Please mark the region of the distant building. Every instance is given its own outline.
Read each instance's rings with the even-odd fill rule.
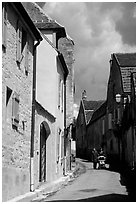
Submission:
[[[93,148],[96,148],[96,150],[100,150],[100,148],[105,149],[105,134],[106,116],[106,105],[107,105],[106,101],[104,102],[103,102],[99,108],[95,110],[92,116],[88,125],[87,126],[87,157],[90,161],[91,160],[91,156]]]
[[[85,90],[82,94],[82,101],[81,99],[80,104],[78,116],[76,122],[76,156],[79,157],[86,158],[87,156],[87,146],[88,148],[87,139],[87,126],[89,123],[94,112],[103,102],[104,101],[87,101],[86,91]]]
[[[30,168],[30,162],[31,164],[30,156],[32,140],[32,117],[33,113],[32,109],[33,99],[34,98],[33,91],[34,87],[33,81],[35,74],[36,49],[42,39],[38,31],[25,10],[21,3],[13,2],[3,2],[2,5],[2,29],[3,33],[2,38],[2,200],[5,201],[30,191],[30,179],[31,175]]]

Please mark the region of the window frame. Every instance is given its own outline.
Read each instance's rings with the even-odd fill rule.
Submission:
[[[2,45],[5,49],[7,45],[7,4],[6,3],[2,3]]]
[[[15,91],[12,97],[12,125],[17,128],[18,128],[19,122],[19,104],[20,102],[19,97],[19,93],[18,95]]]

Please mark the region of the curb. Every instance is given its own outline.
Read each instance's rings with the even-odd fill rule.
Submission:
[[[62,177],[57,180],[50,183],[44,184],[37,189],[36,188],[34,192],[29,192],[25,194],[19,196],[7,201],[8,202],[33,202],[37,201],[36,202],[45,198],[51,194],[54,193],[60,189],[60,188],[68,183],[70,179],[74,178],[74,174],[79,168],[79,164],[77,161],[76,164],[73,170],[66,175],[67,176]]]
[[[37,189],[33,192],[29,192],[25,194],[19,196],[7,201],[8,202],[35,202],[35,200],[39,202],[39,200],[40,200],[45,197],[45,198],[50,194],[56,192],[62,185],[66,185],[72,176],[73,175],[73,171],[72,173],[70,173],[66,176],[65,177],[61,177],[61,178],[51,183],[44,184],[38,189]]]
[[[37,189],[36,188],[34,192],[29,192],[25,194],[19,196],[7,201],[8,202],[41,202],[47,197],[52,194],[56,192],[62,188],[63,186],[67,185],[68,182],[74,179],[80,175],[80,174],[85,172],[85,169],[82,163],[77,158],[76,164],[74,168],[71,172],[67,173],[67,175],[58,179],[59,180],[54,181],[50,183],[44,184]]]

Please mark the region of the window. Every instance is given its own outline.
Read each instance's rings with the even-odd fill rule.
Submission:
[[[29,58],[29,43],[27,41],[25,51],[25,74],[28,75],[29,69],[29,62],[28,64]]]
[[[27,33],[23,27],[22,26],[20,21],[18,21],[17,24],[17,45],[16,56],[16,60],[19,65],[26,54],[28,54],[27,49],[28,49],[27,42]],[[25,64],[26,66],[27,59],[25,60]]]
[[[60,154],[60,139],[61,129],[59,127],[57,134],[57,164],[59,162]]]
[[[2,44],[4,48],[6,48],[7,40],[7,12],[6,3],[2,3]]]
[[[13,94],[12,101],[12,125],[17,128],[19,123],[19,96],[16,92]]]
[[[27,34],[23,27],[22,28],[22,33],[21,46],[21,52],[22,54],[24,50],[26,45],[27,39]]]
[[[59,84],[58,97],[58,107],[63,113],[63,97],[64,99],[63,93],[64,89],[63,88],[63,81],[60,77],[59,75]]]
[[[8,105],[10,97],[11,97],[12,91],[9,87],[7,87],[6,96],[6,107]]]

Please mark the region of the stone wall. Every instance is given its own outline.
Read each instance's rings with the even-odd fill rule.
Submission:
[[[32,96],[32,86],[33,64],[33,58],[32,54],[33,46],[33,41],[30,35],[29,38],[29,62],[28,60],[29,67],[29,71],[28,75],[25,74],[24,61],[24,57],[19,68],[17,64],[16,59],[16,29],[18,16],[16,14],[12,6],[8,3],[7,10],[8,15],[7,26],[7,45],[6,50],[3,50],[2,55],[2,165],[3,169],[2,173],[3,183],[3,201],[5,201],[19,195],[29,191],[30,185],[29,175],[30,167],[30,149],[31,127],[31,118]],[[15,91],[19,96],[19,122],[18,129],[13,128],[12,123],[12,97]],[[11,89],[11,94],[7,100],[7,87]]]
[[[73,116],[74,94],[74,44],[72,40],[68,38],[61,38],[59,39],[58,48],[63,55],[68,69],[69,71],[69,73],[67,77],[66,86],[66,126],[68,129],[70,125],[73,121]],[[71,136],[69,131],[66,140],[66,148],[67,166],[67,171],[70,170],[71,154],[71,142],[70,138]]]
[[[58,49],[60,50],[64,57],[67,67],[69,71],[69,73],[67,77],[66,86],[66,108],[67,128],[73,120],[73,112],[74,96],[74,44],[72,40],[68,38],[60,38],[59,41]]]

